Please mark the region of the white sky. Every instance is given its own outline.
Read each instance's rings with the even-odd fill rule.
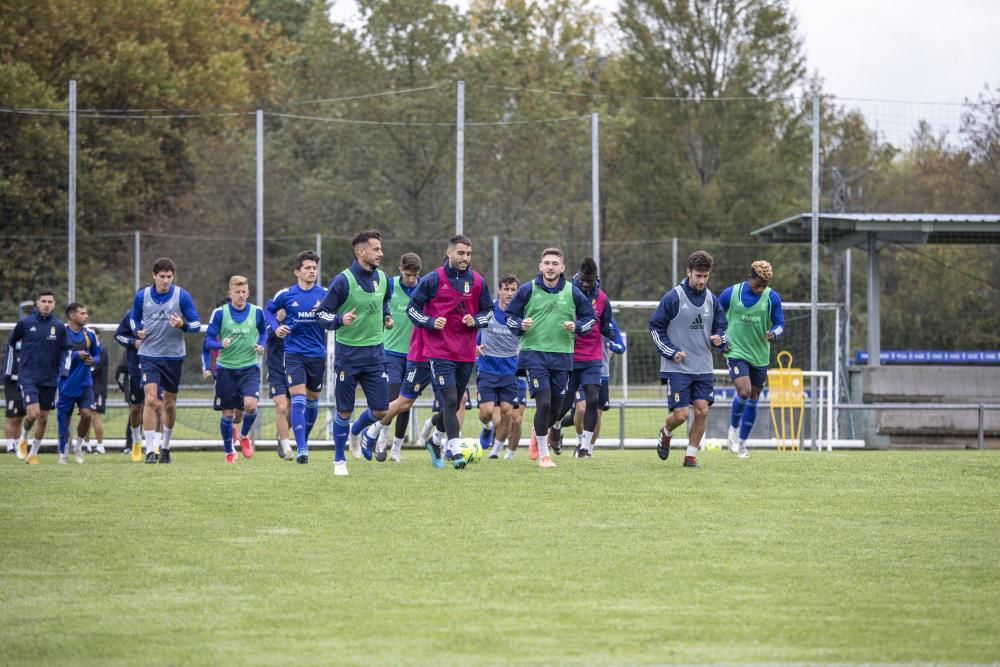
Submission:
[[[798,19],[810,74],[818,71],[825,81],[824,91],[842,98],[961,103],[966,98],[975,98],[987,82],[993,88],[1000,87],[1000,0],[789,0],[789,5]],[[331,13],[333,19],[351,23],[357,12],[354,0],[335,0]],[[593,6],[603,8],[608,18],[617,6],[617,0],[590,0]],[[458,6],[467,7],[467,0],[456,0]]]

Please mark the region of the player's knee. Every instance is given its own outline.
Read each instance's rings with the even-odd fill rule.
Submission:
[[[694,406],[695,418],[701,420],[707,419],[707,416],[709,411],[709,407],[707,403],[698,402]]]
[[[677,420],[682,421],[686,421],[689,417],[689,407],[682,407],[674,408],[673,414]]]
[[[373,410],[372,413],[376,420],[376,421],[380,421],[388,414],[388,410]]]

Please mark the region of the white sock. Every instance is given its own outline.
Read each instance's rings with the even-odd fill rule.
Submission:
[[[380,437],[382,432],[388,427],[380,422],[376,421],[368,427],[366,431],[366,435],[370,438],[374,440]]]
[[[279,444],[282,449],[286,451],[289,449],[289,439],[285,438],[279,440]]]
[[[547,440],[547,435],[541,435],[543,436],[536,435],[537,447],[538,445],[539,459],[550,455],[549,454]]]
[[[28,428],[22,423],[20,438],[20,442],[28,442]]]
[[[433,436],[432,435],[434,444],[440,445],[447,442],[447,433],[435,430]]]
[[[482,425],[482,428],[485,430],[490,431],[494,429],[494,425],[492,420]]]
[[[157,433],[152,430],[147,430],[144,432],[145,436],[145,449],[147,454],[156,451]]]
[[[515,454],[515,450],[507,449],[506,448],[504,456],[504,460],[512,460]]]
[[[37,456],[40,448],[41,442],[39,439],[32,439],[30,445],[30,449],[29,456]]]
[[[425,419],[425,421],[421,429],[419,436],[421,441],[426,441],[430,437],[432,432],[434,428],[432,418]]]
[[[695,457],[699,449],[698,445],[691,446],[693,445],[688,445],[686,449],[686,456],[691,457]]]
[[[401,450],[403,442],[403,438],[394,437],[392,445],[392,453],[398,454]]]
[[[74,439],[74,451],[78,451],[82,449],[83,445],[84,439],[78,436]]]
[[[17,444],[16,440],[13,438],[9,438],[7,442],[7,450],[12,452],[15,448]]]
[[[163,427],[162,438],[160,445],[161,449],[169,449],[170,439],[172,432],[172,428],[167,427]]]
[[[446,454],[446,458],[450,458],[452,454],[457,453],[459,449],[460,440],[457,438],[447,440]]]
[[[577,442],[578,446],[582,446],[583,444],[583,436],[582,432],[577,432],[576,437],[577,435]]]
[[[142,431],[140,426],[135,426],[131,428],[132,439],[134,444],[141,444],[142,440]]]
[[[498,440],[494,442],[494,443],[489,453],[489,456],[497,456],[502,449],[506,448],[506,440]]]
[[[586,450],[590,450],[593,437],[593,432],[583,431],[580,443],[580,447]]]

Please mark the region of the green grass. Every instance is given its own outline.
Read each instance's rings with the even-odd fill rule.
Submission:
[[[756,452],[745,462],[717,450],[703,453],[701,470],[682,470],[677,452],[664,464],[651,452],[600,452],[589,462],[560,457],[556,471],[538,470],[521,451],[513,462],[484,461],[463,471],[433,471],[422,452],[406,450],[401,466],[351,461],[349,479],[332,477],[329,452],[317,452],[309,467],[280,462],[271,451],[224,468],[220,453],[176,453],[171,467],[130,464],[121,455],[90,456],[85,465],[56,466],[54,454],[30,468],[9,455],[0,458],[0,481],[8,504],[0,520],[0,664],[389,664],[994,663],[1000,655],[1000,452],[877,452],[828,454]]]

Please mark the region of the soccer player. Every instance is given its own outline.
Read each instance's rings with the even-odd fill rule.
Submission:
[[[726,339],[726,319],[724,311],[713,293],[706,287],[714,261],[707,252],[699,250],[692,253],[687,260],[687,277],[678,285],[664,295],[649,322],[649,332],[661,357],[660,371],[662,384],[669,384],[668,415],[660,432],[656,451],[662,461],[668,458],[672,431],[687,421],[690,408],[694,407],[694,418],[688,434],[688,444],[682,467],[700,467],[695,457],[706,428],[709,407],[714,401],[714,385],[712,347],[722,349]]]
[[[597,265],[593,258],[585,257],[578,274],[574,276],[573,283],[591,303],[598,323],[588,333],[575,335],[573,362],[573,368],[556,423],[548,430],[548,444],[557,455],[562,451],[562,417],[573,409],[577,390],[581,388],[585,399],[585,409],[582,438],[576,452],[576,458],[588,458],[598,418],[598,402],[601,386],[601,372],[604,354],[603,338],[611,339],[618,347],[623,345],[620,333],[613,325],[613,318],[610,300],[601,288]]]
[[[746,443],[756,418],[759,397],[766,382],[771,352],[771,345],[784,331],[783,309],[779,294],[768,286],[773,277],[773,269],[769,261],[759,260],[752,263],[747,280],[727,288],[720,294],[719,301],[728,319],[728,349],[725,354],[730,375],[737,393],[732,406],[728,440],[729,449],[740,458],[748,458]]]
[[[361,431],[384,417],[389,405],[385,359],[383,341],[386,329],[393,329],[394,323],[389,307],[390,299],[387,276],[379,268],[383,255],[380,233],[376,230],[365,230],[356,234],[352,241],[355,259],[349,267],[334,277],[319,311],[320,318],[330,323],[336,331],[335,370],[337,376],[336,395],[336,415],[334,423],[334,474],[341,477],[348,474],[344,448],[350,435],[352,453],[357,459],[362,454],[371,461],[372,450],[359,444]],[[360,382],[367,402],[367,407],[352,428],[350,421],[354,408],[356,389]]]
[[[285,350],[284,359],[286,380],[291,398],[290,422],[296,443],[296,464],[308,464],[308,438],[318,416],[318,399],[325,377],[326,351],[326,325],[317,317],[316,312],[326,295],[326,289],[316,284],[319,257],[314,251],[302,251],[295,256],[293,267],[296,283],[277,292],[266,305],[264,314],[267,324],[279,338],[284,339]],[[284,310],[285,318],[280,324],[275,317],[279,310]]]
[[[388,380],[389,407],[383,420],[395,416],[395,432],[391,454],[393,462],[399,462],[402,444],[409,422],[410,413],[409,406],[390,415],[393,403],[400,395],[407,369],[407,358],[410,348],[413,326],[406,313],[411,296],[419,280],[422,263],[421,259],[416,253],[406,253],[400,257],[399,276],[389,279],[389,305],[393,328],[386,329],[383,342]],[[385,440],[388,429],[382,427],[382,421],[377,421],[362,433],[364,447],[374,449],[376,461],[384,462],[386,458]]]
[[[141,344],[138,351],[139,367],[144,394],[143,427],[145,434],[146,464],[170,464],[170,439],[176,420],[176,403],[186,351],[184,333],[199,333],[201,325],[193,300],[187,291],[174,284],[177,268],[171,259],[163,257],[155,261],[152,268],[153,284],[139,290],[134,299],[130,324]],[[156,429],[158,423],[162,424],[162,436],[160,440],[158,458],[156,451]]]
[[[494,301],[492,316],[487,327],[479,331],[476,362],[479,417],[483,425],[479,442],[490,458],[496,458],[501,448],[506,449],[510,427],[518,401],[517,360],[520,338],[507,326],[505,311],[518,288],[518,281],[515,275],[507,273],[501,278],[498,290],[498,298]]]
[[[103,442],[104,434],[102,415],[106,414],[107,404],[109,365],[107,350],[104,350],[102,345],[102,353],[91,367],[95,407],[91,415],[91,429],[97,442],[96,449],[97,454],[105,454],[106,452]],[[92,453],[94,449],[90,442],[90,430],[87,431],[84,442],[87,453]],[[97,336],[98,344],[101,337]]]
[[[23,429],[29,434],[34,427],[34,432],[25,461],[30,465],[39,464],[38,453],[46,429],[48,414],[54,406],[61,365],[69,348],[66,326],[52,314],[56,303],[53,291],[44,290],[37,295],[35,312],[18,321],[8,339],[8,359],[20,343],[20,356],[18,372],[18,384],[25,410]],[[9,370],[4,379],[10,381]]]
[[[290,398],[284,364],[284,339],[277,336],[272,328],[268,325],[267,330],[268,334],[266,347],[269,395],[275,407],[275,421],[277,440],[277,451],[279,458],[286,460],[293,460],[289,440],[289,404]],[[275,316],[276,321],[280,324],[285,318],[284,310],[278,310]]]
[[[67,449],[69,437],[69,429],[73,411],[78,406],[80,413],[77,434],[73,444],[73,448],[76,462],[81,465],[84,461],[83,439],[89,430],[91,417],[96,407],[95,403],[91,368],[100,358],[103,352],[95,334],[85,327],[90,317],[84,304],[74,302],[67,305],[65,312],[67,319],[67,336],[70,347],[70,352],[65,363],[65,374],[60,378],[58,394],[57,409],[59,464],[67,464],[68,456]]]
[[[5,435],[7,439],[7,452],[16,452],[17,458],[24,460],[28,455],[27,434],[23,425],[25,413],[26,414],[21,394],[18,388],[18,372],[20,357],[20,340],[15,347],[6,349],[4,368],[4,393],[6,405],[5,410]]]
[[[434,423],[438,431],[447,433],[446,456],[457,469],[464,468],[466,463],[459,450],[460,424],[458,416],[459,402],[466,390],[476,359],[476,337],[477,329],[486,327],[493,316],[493,303],[486,280],[477,272],[470,269],[472,246],[471,240],[462,234],[450,238],[444,263],[421,279],[411,299],[408,314],[413,323],[424,330],[424,351],[430,362],[434,391],[442,409]]]
[[[624,341],[621,337],[616,323],[612,319],[612,324],[617,333],[614,340],[603,339],[602,349],[601,382],[597,403],[598,412],[591,441],[591,447],[587,449],[582,448],[584,425],[584,417],[586,413],[586,395],[579,387],[576,392],[575,405],[572,413],[565,415],[561,422],[563,428],[574,426],[577,436],[577,447],[575,451],[575,458],[590,458],[595,444],[599,437],[604,412],[608,411],[610,407],[609,395],[610,361],[613,354],[622,354],[626,351]]]
[[[248,302],[249,290],[247,277],[235,275],[230,278],[229,289],[230,302],[214,310],[205,335],[205,345],[211,350],[218,350],[214,408],[221,411],[220,426],[225,455],[225,463],[234,464],[236,459],[233,443],[234,416],[237,409],[242,407],[243,415],[239,437],[240,450],[245,458],[251,458],[255,450],[249,436],[257,415],[260,386],[260,370],[257,357],[264,353],[267,334],[267,327],[261,308]]]
[[[562,251],[557,248],[548,248],[543,251],[539,265],[539,272],[534,280],[520,286],[507,310],[507,323],[510,328],[521,335],[518,369],[526,375],[529,391],[537,404],[533,430],[537,444],[537,457],[539,468],[554,468],[555,464],[549,455],[547,438],[549,428],[554,425],[559,416],[569,374],[572,369],[575,337],[589,333],[598,323],[589,299],[565,277]],[[532,449],[528,457],[535,459]]]
[[[527,396],[527,383],[524,377],[518,376],[517,381],[517,399],[512,411],[507,419],[502,419],[496,430],[495,439],[506,443],[506,447],[502,449],[504,453],[504,460],[512,460],[519,445],[522,432],[523,418],[526,410]],[[489,454],[489,458],[499,458],[499,450],[495,443]]]
[[[132,327],[132,315],[130,310],[125,313],[114,334],[116,342],[125,349],[126,376],[121,385],[129,410],[127,440],[131,438],[131,461],[136,462],[142,461],[142,426],[144,407],[144,390],[142,384],[138,352],[142,342],[136,335]],[[157,394],[162,400],[162,387]]]

